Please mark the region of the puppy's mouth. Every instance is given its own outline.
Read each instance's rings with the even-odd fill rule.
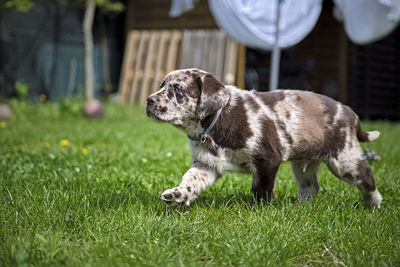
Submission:
[[[157,121],[164,121],[161,119],[156,115],[147,109],[146,110],[146,115],[151,118]]]
[[[149,108],[146,104],[145,111],[146,111],[146,115],[156,121],[162,122],[166,121],[162,119],[158,116],[160,115],[155,114],[155,110],[152,110],[152,108]]]

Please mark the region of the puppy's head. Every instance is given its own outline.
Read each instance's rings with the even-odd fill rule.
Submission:
[[[160,90],[148,97],[146,105],[146,114],[150,117],[156,120],[169,122],[174,125],[179,126],[183,125],[189,121],[197,120],[201,120],[212,114],[224,106],[225,106],[229,99],[229,95],[223,84],[210,74],[204,71],[196,69],[184,69],[174,71],[166,75],[161,84]]]

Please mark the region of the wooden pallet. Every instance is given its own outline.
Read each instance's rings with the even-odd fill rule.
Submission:
[[[119,92],[122,103],[137,104],[135,103],[144,104],[148,96],[159,88],[159,83],[165,74],[175,69],[177,60],[178,51],[181,35],[181,31],[169,31],[165,30],[159,31],[140,31],[134,30],[129,32],[125,49],[124,57],[119,86]]]
[[[238,43],[231,38],[224,32],[217,30],[184,30],[182,40],[180,61],[179,64],[179,68],[199,68],[207,71],[211,73],[226,84],[234,84],[236,75],[237,65]]]
[[[239,71],[239,76],[244,76],[244,60],[238,59],[238,54],[244,56],[244,47],[240,45],[225,33],[218,30],[186,30],[182,31],[174,30],[140,31],[134,30],[129,32],[127,40],[121,74],[119,91],[120,97],[122,103],[136,104],[144,104],[148,96],[159,88],[159,84],[162,78],[169,72],[173,70],[178,66],[178,68],[199,68],[214,74],[220,80],[227,84],[237,84],[242,87],[243,79],[237,78],[237,71]]]

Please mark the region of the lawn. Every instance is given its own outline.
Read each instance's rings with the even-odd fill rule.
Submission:
[[[380,161],[372,163],[377,185],[384,198],[381,209],[364,209],[359,191],[331,175],[325,166],[320,169],[319,178],[321,190],[315,201],[308,205],[296,201],[297,189],[292,177],[289,164],[283,163],[278,174],[276,186],[276,201],[268,207],[252,203],[251,176],[241,174],[227,174],[208,189],[189,207],[171,208],[161,201],[160,195],[164,190],[178,185],[182,175],[192,163],[185,135],[169,125],[157,123],[146,117],[142,108],[108,104],[105,119],[92,120],[62,112],[53,104],[36,105],[12,102],[16,120],[0,124],[0,183],[1,187],[0,208],[0,264],[6,266],[15,265],[122,266],[126,265],[141,266],[323,266],[331,265],[350,266],[400,266],[400,125],[386,122],[362,123],[365,130],[378,129],[383,133],[378,140],[362,145],[380,152],[382,157]]]

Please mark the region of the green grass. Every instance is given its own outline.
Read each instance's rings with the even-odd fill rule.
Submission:
[[[38,105],[13,103],[16,121],[9,121],[4,129],[0,129],[0,265],[66,265],[75,266],[90,265],[97,266],[112,265],[157,266],[303,266],[307,264],[314,266],[344,265],[351,266],[400,266],[400,180],[399,176],[400,156],[400,125],[383,122],[362,124],[366,130],[379,129],[383,134],[377,141],[363,145],[379,152],[383,159],[370,165],[374,171],[377,185],[384,198],[381,209],[365,210],[360,200],[362,195],[354,188],[338,180],[322,167],[319,176],[321,190],[315,201],[308,205],[296,201],[297,189],[288,164],[282,164],[277,179],[275,204],[267,206],[252,204],[250,175],[227,174],[208,189],[189,207],[171,208],[161,201],[160,195],[164,190],[178,185],[182,175],[192,163],[185,135],[169,125],[156,123],[146,117],[142,108],[108,105],[106,117],[100,120],[90,120],[61,113],[57,107],[50,104]],[[65,148],[59,144],[61,139],[67,139],[70,143]],[[81,148],[86,148],[88,152],[85,156]]]

